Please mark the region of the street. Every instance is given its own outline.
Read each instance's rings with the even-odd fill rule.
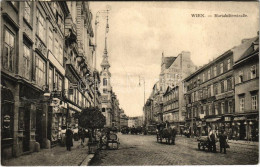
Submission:
[[[187,138],[183,136],[177,136],[176,141],[176,145],[170,145],[158,143],[156,141],[156,137],[148,135],[149,136],[139,135],[126,135],[118,134],[120,141],[120,145],[119,150],[103,150],[92,160],[91,165],[96,166],[109,166],[132,165],[233,165],[258,164],[258,143],[250,144],[245,143],[245,141],[238,143],[232,143],[232,141],[229,142],[230,147],[227,151],[227,154],[219,153],[219,143],[217,143],[217,149],[218,153],[214,153],[203,151],[198,151],[196,139]]]

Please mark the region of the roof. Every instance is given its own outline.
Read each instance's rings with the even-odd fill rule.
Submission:
[[[243,59],[248,56],[248,55],[254,51],[254,49],[255,48],[251,47],[253,42],[257,42],[259,39],[258,35],[257,37],[251,38],[246,40],[246,41],[239,45],[231,49],[233,52],[233,56],[234,62],[236,62]]]
[[[165,69],[167,69],[171,66],[174,61],[175,61],[176,57],[165,57],[164,56],[163,61],[165,64]]]

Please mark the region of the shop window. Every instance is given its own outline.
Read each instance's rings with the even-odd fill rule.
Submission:
[[[61,76],[59,76],[58,85],[58,90],[61,91],[62,89],[62,82],[63,80]]]
[[[12,34],[9,30],[5,29],[4,44],[3,50],[2,63],[2,67],[7,70],[12,71],[13,71],[14,55],[14,48],[15,44],[13,43],[15,43],[14,34]]]
[[[45,65],[46,67],[44,60],[38,56],[34,57],[37,59],[35,59],[36,63],[35,61],[36,75],[36,84],[39,84],[37,85],[41,86],[45,85],[45,79],[46,69]]]
[[[27,79],[29,79],[30,70],[30,66],[31,54],[30,47],[29,49],[26,45],[22,46],[24,47],[23,60],[24,71],[23,76]]]
[[[257,110],[258,104],[258,100],[257,95],[253,95],[251,96],[252,102],[252,110]]]
[[[251,66],[250,73],[251,80],[252,79],[256,78],[256,65],[252,65],[254,66]]]
[[[31,21],[31,2],[29,1],[25,1],[24,4],[24,17],[29,24]]]
[[[245,97],[244,96],[240,96],[239,99],[239,111],[242,112],[244,111],[245,99]]]
[[[53,79],[53,68],[49,68],[49,90],[52,91],[53,91],[53,82],[54,84]]]

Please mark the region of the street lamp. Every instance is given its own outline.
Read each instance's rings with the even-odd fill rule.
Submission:
[[[96,13],[95,24],[95,52],[94,67],[94,107],[96,107],[96,71],[95,73],[96,69],[96,61],[97,45],[97,29],[99,22],[99,16],[100,14],[104,14],[105,13],[107,18],[106,33],[107,34],[109,29],[108,20],[108,16],[109,12],[111,9],[112,8],[108,5],[106,6],[107,10],[101,10]]]
[[[144,88],[144,117],[145,115],[145,79],[146,78],[142,77]],[[141,79],[140,74],[139,76],[139,86],[141,86],[141,81],[140,83]],[[145,118],[145,122],[146,124],[146,120]]]

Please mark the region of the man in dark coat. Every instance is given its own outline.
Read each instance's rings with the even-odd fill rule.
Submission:
[[[66,131],[66,146],[68,151],[71,151],[71,147],[73,146],[73,133],[71,129],[70,128],[69,126],[68,129]]]
[[[227,136],[224,130],[222,130],[220,136],[219,135],[220,149],[220,154],[222,151],[222,147],[224,150],[224,154],[226,154],[226,144]]]

